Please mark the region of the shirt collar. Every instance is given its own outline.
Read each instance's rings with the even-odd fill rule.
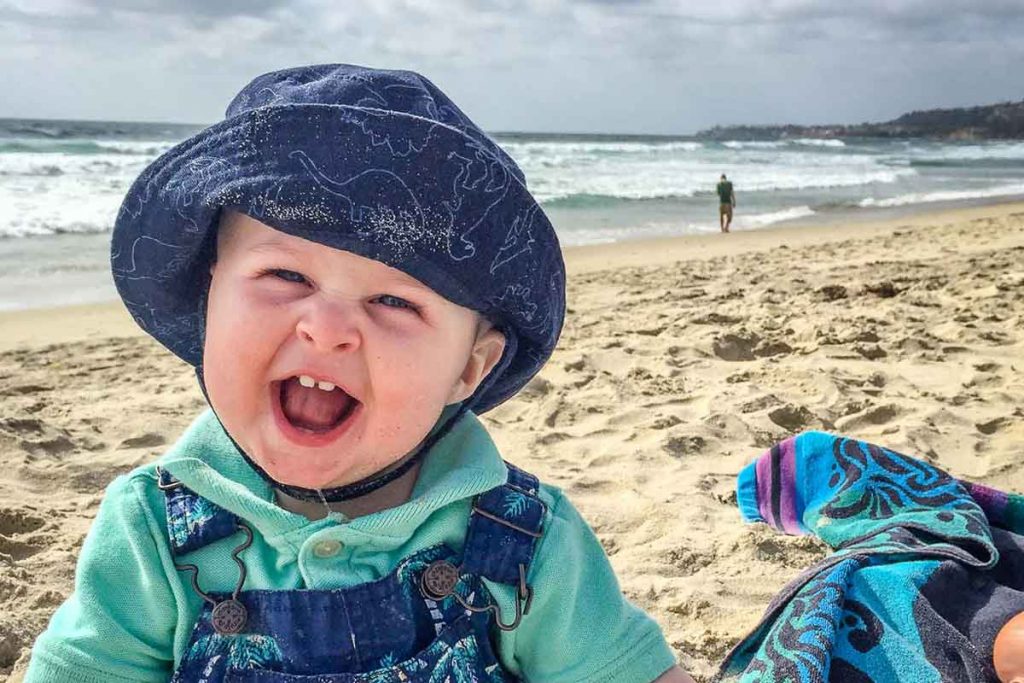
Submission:
[[[477,417],[469,411],[431,448],[422,465],[410,499],[402,505],[350,520],[337,513],[315,522],[277,506],[272,488],[242,458],[212,410],[206,409],[157,463],[190,490],[247,521],[272,545],[292,545],[288,537],[331,523],[344,524],[351,533],[375,537],[378,545],[397,546],[406,540],[434,512],[456,501],[472,497],[503,484],[507,477],[507,470],[494,443]],[[446,409],[441,421],[450,415]]]

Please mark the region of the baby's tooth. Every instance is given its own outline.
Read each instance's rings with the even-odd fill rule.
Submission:
[[[311,388],[316,385],[316,381],[312,377],[304,375],[299,375],[299,381],[302,386],[307,388]]]
[[[336,385],[330,382],[324,381],[320,381],[317,385],[320,390],[327,391],[332,391]]]

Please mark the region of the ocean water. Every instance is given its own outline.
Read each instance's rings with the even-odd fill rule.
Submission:
[[[966,143],[867,139],[829,140],[799,139],[772,142],[702,141],[680,137],[494,133],[496,139],[524,169],[530,187],[553,222],[563,245],[606,243],[639,238],[717,232],[717,198],[713,190],[721,172],[734,182],[738,203],[733,229],[757,229],[789,220],[820,221],[824,226],[837,217],[922,207],[1024,198],[1024,141]],[[201,128],[197,125],[0,119],[0,310],[116,299],[109,277],[107,244],[111,227],[124,193],[135,176],[154,158]]]

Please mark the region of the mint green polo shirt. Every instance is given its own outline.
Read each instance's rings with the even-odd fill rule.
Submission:
[[[157,463],[192,490],[248,522],[254,532],[253,544],[241,554],[247,570],[245,589],[338,589],[376,580],[390,573],[403,557],[442,542],[461,552],[474,496],[504,483],[506,470],[494,443],[476,417],[469,413],[429,452],[409,501],[399,506],[350,520],[337,512],[315,522],[277,506],[272,489],[237,453],[214,414],[206,410]],[[35,643],[26,683],[75,682],[90,683],[167,681],[184,653],[203,601],[191,588],[188,572],[176,571],[168,540],[163,492],[157,487],[154,465],[145,465],[111,483],[79,556],[74,590]],[[642,683],[652,681],[676,663],[657,623],[623,596],[608,560],[592,531],[559,489],[543,484],[538,495],[548,505],[543,531],[527,579],[535,591],[531,609],[516,630],[498,634],[497,653],[505,668],[525,681]],[[239,541],[235,535],[189,553],[186,560],[200,566],[199,583],[204,591],[232,591],[240,574],[229,553]],[[514,614],[514,587],[486,582],[506,621]]]

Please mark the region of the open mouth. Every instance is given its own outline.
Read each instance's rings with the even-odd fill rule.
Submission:
[[[338,387],[327,382],[313,382],[311,378],[295,376],[272,384],[271,388],[275,398],[275,413],[280,423],[294,431],[293,436],[307,436],[332,439],[341,433],[361,405],[359,401]]]

